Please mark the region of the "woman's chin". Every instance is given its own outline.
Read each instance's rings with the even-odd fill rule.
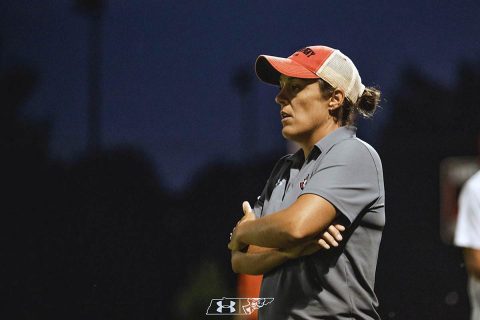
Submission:
[[[283,127],[282,130],[282,135],[285,139],[295,141],[295,133],[288,129],[290,128],[287,127]]]

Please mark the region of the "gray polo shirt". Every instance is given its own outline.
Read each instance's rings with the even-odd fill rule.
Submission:
[[[347,226],[347,230],[343,234],[344,238],[339,247],[328,250],[321,250],[312,255],[289,261],[264,275],[261,290],[260,297],[275,297],[274,302],[259,310],[259,318],[263,320],[298,319],[380,319],[377,311],[378,301],[374,291],[375,272],[382,232],[385,222],[383,177],[381,161],[377,153],[372,147],[355,136],[356,127],[340,127],[318,142],[306,160],[301,149],[294,154],[282,158],[277,164],[254,208],[257,217],[265,216],[288,207],[302,194],[316,194],[330,202],[337,210],[337,221]]]

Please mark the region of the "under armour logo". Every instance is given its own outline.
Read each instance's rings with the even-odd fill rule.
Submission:
[[[220,299],[212,299],[205,315],[247,315],[252,313],[256,310],[269,304],[273,302],[274,298],[224,298]]]
[[[228,312],[225,312],[228,313],[233,313],[237,310],[233,307],[236,305],[236,302],[232,301],[228,301],[228,304],[223,304],[222,302],[224,301],[217,301],[217,304],[218,308],[216,309],[218,313],[224,313],[224,309],[228,309]]]

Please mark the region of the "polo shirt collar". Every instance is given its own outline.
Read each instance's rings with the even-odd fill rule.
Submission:
[[[317,142],[315,146],[319,148],[322,153],[326,151],[332,147],[332,146],[341,141],[347,139],[356,137],[356,133],[357,129],[355,126],[343,126],[338,128]]]
[[[299,148],[296,152],[289,157],[288,156],[287,161],[294,163],[295,163],[299,164],[304,162],[304,156],[303,149]]]
[[[318,148],[320,152],[317,154],[313,149],[309,156],[309,161],[312,157],[310,156],[317,156],[321,153],[325,152],[337,143],[343,140],[351,138],[356,137],[356,133],[357,129],[355,126],[343,126],[336,129],[325,137],[320,140],[316,143],[314,148]],[[304,154],[301,148],[291,156],[287,158],[287,161],[297,163],[299,164],[304,162]]]

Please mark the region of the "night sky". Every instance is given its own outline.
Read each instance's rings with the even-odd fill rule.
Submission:
[[[253,65],[259,53],[287,56],[297,49],[307,45],[322,44],[340,49],[355,62],[366,85],[377,85],[383,90],[385,101],[370,130],[364,130],[365,139],[374,144],[379,138],[377,133],[388,117],[389,96],[394,92],[402,67],[414,66],[431,79],[445,86],[455,83],[459,61],[480,62],[480,1],[172,1],[109,1],[103,22],[102,140],[105,147],[128,144],[141,147],[154,163],[163,185],[171,190],[179,190],[188,185],[197,170],[214,161],[238,161],[283,149],[285,144],[280,132],[278,109],[273,101],[276,90],[256,80],[246,102],[257,110],[250,124],[256,141],[248,152],[240,148],[241,102],[238,92],[232,85],[232,76],[239,67],[246,67],[254,76]],[[51,144],[52,158],[74,159],[84,154],[86,147],[87,65],[87,42],[88,20],[73,9],[73,1],[37,1],[18,0],[0,2],[0,68],[18,64],[30,66],[38,72],[39,82],[22,111],[28,118],[52,120],[53,127]]]

